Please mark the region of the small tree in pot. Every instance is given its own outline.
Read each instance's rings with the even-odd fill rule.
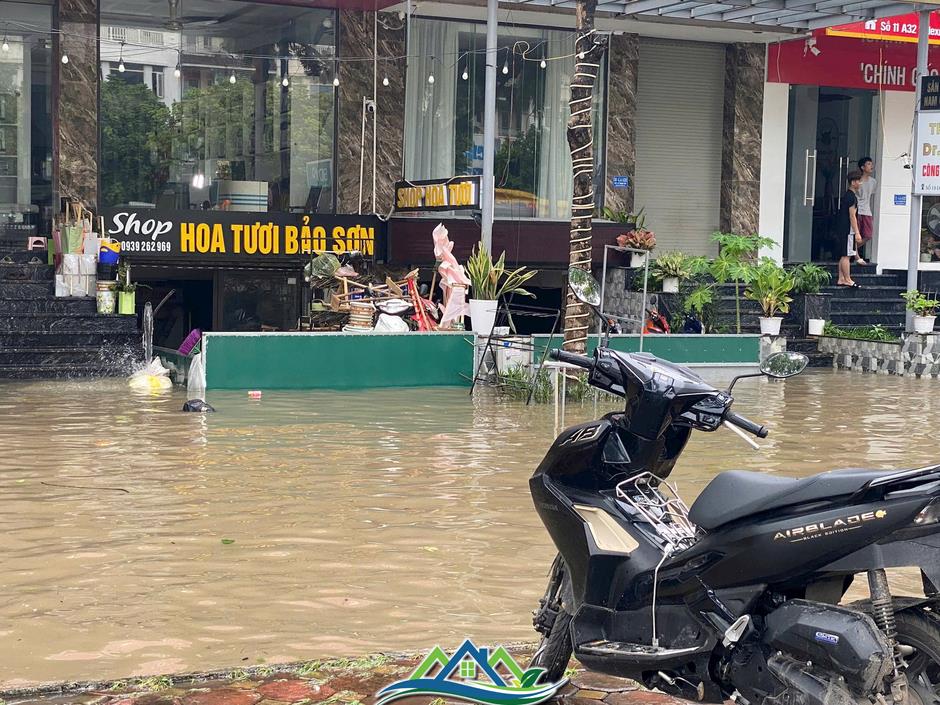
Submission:
[[[678,250],[661,254],[653,261],[652,268],[654,276],[662,281],[662,292],[667,293],[678,293],[680,282],[690,277],[693,273],[692,259]]]
[[[524,266],[508,272],[505,265],[505,251],[494,264],[488,251],[482,243],[478,243],[467,262],[466,270],[471,282],[472,296],[469,301],[473,332],[489,336],[494,325],[499,297],[513,294],[535,297],[522,286],[537,274],[537,270],[527,270]]]
[[[817,265],[809,263],[804,263],[793,268],[790,273],[794,280],[793,292],[796,296],[790,311],[798,315],[798,320],[803,330],[809,335],[822,335],[825,323],[829,318],[831,310],[831,294],[820,293],[820,288],[831,280],[831,274],[825,269]]]
[[[790,294],[794,286],[794,279],[788,272],[771,260],[765,259],[762,263],[754,268],[753,274],[744,294],[747,299],[756,301],[761,305],[764,315],[760,319],[761,335],[779,335],[782,318],[775,314],[779,313],[787,313],[792,299]]]

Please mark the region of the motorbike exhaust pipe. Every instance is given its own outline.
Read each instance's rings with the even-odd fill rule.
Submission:
[[[845,689],[838,688],[834,689],[831,684],[825,682],[805,670],[805,664],[801,664],[794,661],[775,656],[768,660],[768,667],[772,674],[787,688],[802,694],[804,705],[846,705],[856,702]]]

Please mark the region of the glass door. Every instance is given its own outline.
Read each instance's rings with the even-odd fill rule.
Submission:
[[[810,86],[792,86],[790,92],[787,191],[784,250],[787,261],[834,261],[838,259],[840,240],[832,230],[845,192],[847,174],[857,168],[857,161],[864,156],[871,156],[873,137],[878,131],[876,95],[872,91]]]

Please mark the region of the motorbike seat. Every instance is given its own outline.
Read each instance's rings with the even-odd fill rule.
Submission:
[[[746,517],[799,504],[823,501],[853,494],[861,489],[871,480],[885,476],[893,472],[884,470],[845,469],[831,471],[806,478],[798,479],[751,471],[727,471],[716,476],[705,488],[689,509],[689,519],[703,530],[710,531]]]

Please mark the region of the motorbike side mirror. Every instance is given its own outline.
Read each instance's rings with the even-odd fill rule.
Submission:
[[[788,351],[782,351],[768,356],[760,366],[761,373],[767,376],[778,379],[783,379],[800,374],[806,369],[809,361],[808,357],[804,354],[798,352]]]
[[[581,268],[572,266],[568,271],[568,283],[571,290],[575,297],[580,301],[596,309],[601,305],[600,285],[594,277],[587,271]]]

